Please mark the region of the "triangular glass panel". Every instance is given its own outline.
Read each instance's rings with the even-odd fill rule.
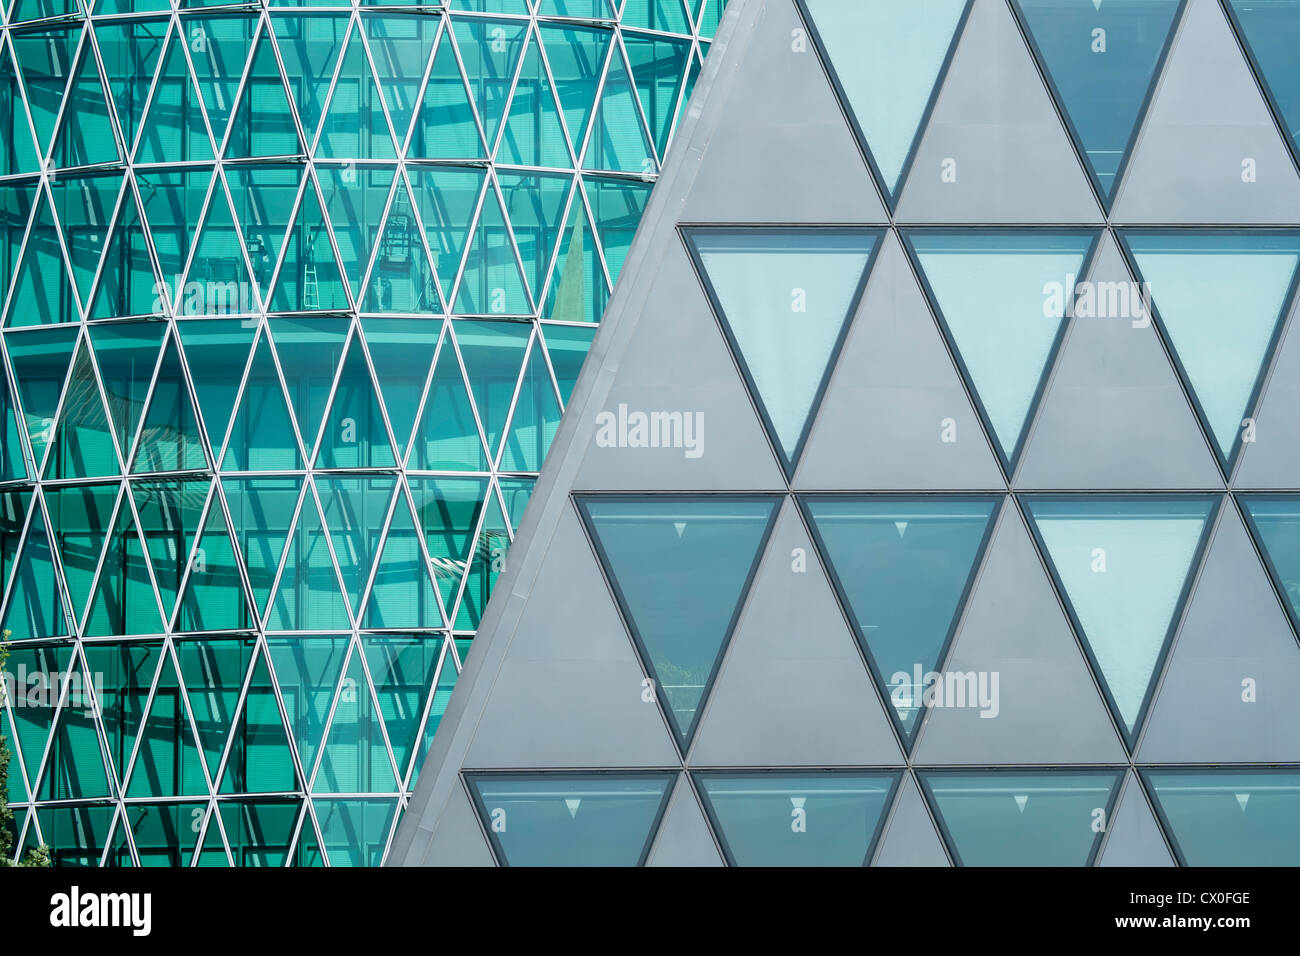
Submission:
[[[35,213],[26,238],[26,247],[17,268],[4,324],[10,328],[76,322],[79,318],[79,309],[71,273],[65,258],[58,228],[55,222],[52,205],[43,189],[37,196]]]
[[[487,471],[489,467],[474,412],[451,338],[444,337],[408,458],[408,467],[417,470]]]
[[[1150,232],[1121,232],[1121,237],[1154,308],[1155,317],[1171,346],[1178,366],[1225,468],[1230,472],[1243,443],[1244,419],[1252,414],[1282,324],[1294,298],[1300,255],[1300,233]]]
[[[414,786],[413,782],[420,772],[449,703],[459,674],[457,661],[451,649],[457,644],[449,638],[445,643],[442,660],[428,706],[429,711],[420,743],[416,750],[414,764],[407,786]],[[465,646],[470,642],[464,641]]]
[[[164,633],[164,627],[149,570],[149,564],[126,491],[117,511],[116,530],[106,538],[99,575],[90,606],[85,618],[83,634],[88,637],[125,636]],[[118,766],[124,768],[129,751],[121,755]],[[68,564],[65,557],[65,577]]]
[[[971,0],[923,0],[906,4],[880,3],[844,3],[833,0],[801,0],[825,62],[887,196],[896,200],[929,111],[934,103]]]
[[[193,167],[180,170],[166,170],[158,172],[139,172],[136,176],[142,205],[157,255],[170,308],[183,291],[183,278],[196,228],[200,220],[213,177],[211,168]]]
[[[223,142],[235,105],[241,77],[249,59],[252,41],[259,22],[254,14],[220,17],[186,19],[183,23],[195,75],[214,140],[219,145]]]
[[[218,807],[237,867],[284,867],[290,856],[290,849],[296,824],[301,814],[302,800],[235,801],[220,802]]]
[[[53,437],[56,417],[78,337],[76,328],[61,327],[20,333],[6,332],[4,343],[8,351],[18,398],[21,404],[28,439],[38,469],[42,466],[46,451]]]
[[[399,455],[404,458],[438,346],[444,322],[439,320],[366,318],[362,320],[361,326],[384,404],[398,447]]]
[[[483,144],[470,95],[456,58],[456,54],[448,35],[444,34],[434,54],[432,69],[424,91],[420,110],[416,118],[408,149],[409,158],[454,159],[485,159],[488,154]]]
[[[650,182],[594,177],[585,177],[585,187],[594,218],[595,230],[599,238],[611,284],[616,284],[654,184]]]
[[[130,153],[140,127],[152,79],[158,64],[169,24],[168,20],[105,19],[94,22],[94,31],[119,124]],[[101,2],[97,12],[103,12],[105,4]]]
[[[361,637],[386,730],[399,768],[404,775],[419,739],[420,724],[426,701],[443,648],[442,636],[407,635],[395,636],[376,636]]]
[[[597,91],[609,54],[612,36],[611,31],[573,25],[544,23],[537,29],[556,84],[556,91],[564,116],[566,129],[576,154],[581,155],[596,102]]]
[[[612,53],[593,127],[582,164],[584,168],[610,170],[645,174],[657,171],[655,154],[639,111],[637,95],[620,50],[616,45]]]
[[[248,574],[258,619],[264,614],[290,532],[293,516],[302,492],[302,479],[291,477],[223,479],[222,485]]]
[[[395,466],[396,461],[359,333],[354,335],[342,364],[332,403],[327,414],[315,463],[318,468],[379,468]]]
[[[174,642],[174,651],[195,721],[197,735],[209,775],[215,780],[220,767],[222,755],[232,731],[241,690],[249,672],[255,647],[252,640],[187,640]]]
[[[15,733],[12,738],[6,733],[9,758],[9,799],[17,796],[25,802],[28,797],[27,781],[36,783],[62,692],[62,678],[54,679],[52,675],[63,675],[69,670],[74,659],[72,648],[47,645],[28,646],[17,644],[9,648],[8,673],[12,675],[14,696],[9,705]],[[40,675],[20,682],[17,674]]]
[[[376,867],[380,865],[391,834],[398,805],[397,799],[373,799],[313,799],[312,804],[320,824],[324,849],[331,867]]]
[[[1107,205],[1113,199],[1128,155],[1172,39],[1183,0],[1124,0],[1096,3],[1090,12],[1084,4],[1064,5],[1054,0],[1016,0],[1015,7],[1027,30],[1032,49],[1067,120],[1067,125]]]
[[[269,22],[288,75],[293,78],[290,87],[301,123],[309,142],[314,142],[318,124],[323,113],[330,85],[342,54],[343,45],[350,23],[348,15],[314,12],[307,15],[277,10],[271,14]]]
[[[6,297],[17,265],[31,212],[37,184],[33,183],[13,182],[0,186],[0,267],[0,305]],[[0,88],[0,121],[3,121],[4,99],[6,95]],[[4,164],[3,155],[8,151],[0,149],[0,174],[3,174]]]
[[[116,145],[105,89],[88,39],[83,45],[79,64],[65,96],[60,130],[53,144],[51,158],[55,165],[61,167],[75,167],[117,162],[120,158]]]
[[[502,139],[497,151],[497,162],[516,165],[569,168],[573,163],[560,118],[560,109],[541,53],[539,40],[530,39],[508,114]]]
[[[531,477],[503,478],[498,481],[499,488],[512,529],[517,534],[524,516],[528,502],[535,488],[537,479]]]
[[[565,203],[569,196],[572,177],[566,174],[526,173],[499,173],[498,178],[515,240],[534,298],[540,297],[545,279],[564,224]]]
[[[92,685],[83,671],[75,664],[75,656],[58,680],[66,685],[63,702],[56,718],[40,782],[34,788],[36,799],[58,800],[110,797],[109,776],[104,763],[104,752],[96,726],[96,703],[90,691]]]
[[[675,773],[614,773],[594,775],[549,773],[545,774],[474,775],[466,777],[485,830],[489,832],[498,861],[506,866],[631,867],[644,865],[654,833],[665,808]],[[498,820],[506,821],[505,827],[493,823]]]
[[[957,356],[958,363],[972,389],[1006,470],[1013,470],[1072,309],[1076,281],[1084,275],[1097,239],[1092,231],[911,231],[903,236],[922,273],[925,289]]]
[[[269,307],[272,312],[342,311],[349,308],[349,299],[341,268],[335,254],[315,185],[308,176],[297,216],[287,235],[284,254]]]
[[[868,270],[880,237],[879,231],[809,230],[800,231],[752,230],[702,230],[689,233],[689,241],[717,313],[788,475],[792,475],[866,281]]]
[[[909,747],[924,715],[926,675],[937,671],[943,662],[991,534],[1000,499],[992,496],[899,497],[881,496],[847,498],[811,496],[802,501],[834,583],[900,731]]]
[[[182,294],[177,305],[178,314],[190,316],[252,315],[258,310],[258,299],[245,261],[243,247],[223,185],[219,176],[213,187],[206,215],[196,241]]]
[[[175,627],[178,631],[203,632],[245,629],[253,626],[253,618],[246,603],[241,582],[240,567],[215,485],[204,527],[190,560],[187,579],[179,601]],[[182,670],[186,664],[182,657]]]
[[[377,566],[367,605],[360,619],[360,627],[380,629],[443,627],[443,621],[420,542],[420,535],[412,519],[410,507],[404,494],[399,493]]]
[[[319,476],[316,483],[321,499],[324,520],[342,576],[351,607],[355,612],[360,610],[361,597],[369,578],[396,485],[396,478],[389,476],[365,478],[343,478]]]
[[[347,320],[331,318],[271,320],[268,324],[283,371],[290,401],[304,445],[311,454],[321,427],[328,400],[346,344],[350,325]]]
[[[59,177],[50,182],[50,192],[59,221],[81,303],[88,303],[93,289],[96,271],[108,242],[110,224],[123,182],[121,173],[107,173],[89,176]]]
[[[198,419],[182,369],[179,350],[173,338],[165,346],[152,397],[142,425],[131,469],[134,473],[201,470],[208,466],[199,431]]]
[[[657,683],[655,693],[684,747],[689,742],[758,563],[776,513],[777,499],[762,497],[660,497],[605,496],[579,499],[579,506],[647,670]]]
[[[68,636],[69,630],[55,568],[55,558],[42,514],[33,503],[28,530],[12,572],[8,601],[0,622],[0,630],[9,632],[8,640],[15,641]]]
[[[1159,674],[1219,501],[1211,496],[1147,496],[1137,497],[1027,497],[1022,500],[1098,678],[1131,745],[1137,737],[1155,681]]]
[[[276,679],[288,712],[293,737],[303,767],[309,778],[314,768],[316,756],[326,729],[326,723],[339,681],[349,645],[349,638],[345,636],[314,636],[286,638],[268,638],[267,644]]]
[[[298,522],[288,540],[282,576],[268,615],[266,627],[268,631],[318,631],[350,627],[350,621],[340,588],[339,576],[330,553],[315,498],[308,489],[304,497]]]
[[[230,129],[225,151],[226,158],[298,155],[305,152],[298,135],[269,33],[259,39]]]
[[[295,166],[235,166],[226,166],[225,175],[229,186],[235,214],[259,291],[264,298],[268,296],[272,276],[284,244],[286,224],[290,221],[300,189],[302,176],[301,169]]]
[[[385,741],[382,721],[364,668],[361,650],[354,644],[331,718],[329,730],[322,749],[320,763],[312,784],[313,793],[351,793],[396,792],[398,788],[394,769]]]
[[[1260,496],[1252,495],[1238,497],[1254,537],[1262,552],[1276,586],[1293,621],[1300,628],[1300,498],[1279,495]]]
[[[594,338],[595,328],[544,324],[540,327],[545,340],[546,347],[559,389],[562,402],[566,407]]]
[[[673,127],[691,53],[691,44],[685,40],[623,32],[622,37],[641,107],[651,131],[657,153],[660,158],[664,156]]]
[[[176,323],[210,445],[216,451],[222,447],[229,427],[244,370],[248,363],[256,328],[238,319],[217,319]]]
[[[277,694],[264,653],[258,653],[250,673],[245,695],[226,754],[224,771],[218,789],[219,793],[279,793],[299,790],[301,786],[293,761],[292,751],[277,701]],[[287,848],[288,836],[286,832],[283,843]],[[292,814],[287,829],[292,830]]]
[[[1300,809],[1300,774],[1292,767],[1203,770],[1153,769],[1143,771],[1143,777],[1153,797],[1163,825],[1182,866],[1255,867],[1278,866],[1295,867],[1300,861],[1300,835],[1291,823]]]
[[[0,175],[8,175],[39,170],[41,163],[37,155],[26,104],[19,85],[18,74],[7,47],[0,47],[0,128],[10,131],[9,148],[0,151]]]
[[[452,614],[462,580],[469,565],[470,554],[486,499],[490,493],[488,480],[472,478],[411,478],[409,482],[417,521],[424,534],[438,589],[448,614]]]
[[[687,11],[682,0],[626,0],[622,15],[622,24],[627,27],[635,27],[675,33],[689,34],[691,29],[687,19]]]
[[[863,774],[831,771],[816,772],[744,774],[715,772],[695,774],[699,790],[731,866],[801,867],[816,866],[864,867],[870,860],[899,779],[898,773]]]
[[[539,337],[533,343],[518,394],[500,464],[502,471],[539,472],[560,423],[562,412],[545,358]]]
[[[148,315],[161,316],[165,314],[163,287],[154,270],[147,246],[145,231],[134,193],[128,184],[125,189],[122,208],[107,247],[101,269],[101,278],[90,307],[88,318],[94,319]]]
[[[72,365],[53,439],[41,474],[47,480],[103,477],[121,474],[121,467],[114,447],[113,427],[103,403],[90,356],[90,345],[83,340]]]
[[[360,31],[355,29],[349,38],[321,127],[315,153],[320,157],[343,159],[393,159],[397,156],[374,74],[369,63]]]
[[[465,66],[467,83],[485,134],[489,150],[494,147],[505,112],[507,100],[527,37],[527,23],[523,21],[457,17],[452,21],[455,38],[461,59]]]
[[[496,582],[504,568],[511,542],[509,526],[496,494],[489,490],[483,505],[483,516],[478,538],[468,565],[459,606],[453,615],[449,612],[449,617],[454,617],[454,627],[459,630],[472,631],[478,628]]]
[[[120,643],[95,642],[83,645],[87,666],[99,683],[96,687],[111,763],[116,769],[119,780],[125,777],[141,729],[145,705],[158,670],[163,646],[161,642],[145,642],[132,641]]]
[[[151,99],[141,127],[140,137],[135,149],[135,162],[140,163],[157,163],[211,160],[215,155],[200,106],[200,98],[185,55],[185,39],[178,33],[172,33],[163,60],[163,65],[155,81]],[[152,210],[146,194],[145,201],[152,221]]]
[[[41,154],[47,156],[58,115],[63,103],[67,82],[83,32],[81,24],[60,23],[39,30],[14,33],[10,36]]]
[[[279,374],[276,369],[267,340],[264,336],[255,347],[242,399],[234,420],[231,437],[221,461],[222,471],[258,471],[298,469],[302,467],[302,459]]]
[[[80,485],[46,489],[44,496],[54,541],[76,619],[80,620],[85,610],[105,540],[113,525],[114,509],[118,496],[118,484]]]
[[[208,807],[206,803],[136,803],[128,806],[125,812],[129,818],[141,866],[150,867],[178,867],[189,866]]]
[[[107,841],[115,810],[112,805],[44,806],[36,816],[50,852],[51,865],[55,867],[95,867],[100,864]],[[34,848],[36,841],[35,826],[29,826],[27,833],[27,846],[23,848],[23,852]]]
[[[399,177],[383,228],[375,247],[368,287],[361,309],[368,312],[423,313],[432,314],[442,311],[431,262],[426,251],[419,223],[414,214],[414,205],[404,179]]]
[[[532,324],[482,321],[456,323],[454,329],[469,384],[487,440],[490,456],[494,461],[497,457],[532,332]]]
[[[1122,770],[1070,770],[1016,771],[921,771],[918,777],[956,864],[964,866],[1091,866],[1112,811]]]
[[[1264,3],[1253,0],[1229,0],[1226,7],[1246,48],[1284,130],[1291,147],[1300,159],[1300,68],[1289,40],[1300,22],[1300,3],[1295,0],[1274,0]]]
[[[574,191],[568,221],[558,250],[542,316],[555,321],[596,323],[602,315],[610,294],[601,263],[595,233],[580,191]]]
[[[205,480],[163,480],[133,482],[132,492],[141,523],[141,528],[166,617],[171,620],[177,596],[198,530],[203,507],[208,497],[209,483]]]
[[[496,189],[489,183],[472,237],[456,296],[454,312],[465,315],[527,315],[532,311],[526,285],[518,262],[514,238],[504,212]]]
[[[324,197],[324,207],[332,226],[345,274],[356,298],[360,298],[363,280],[371,251],[375,249],[394,176],[393,167],[322,167],[317,168]]]
[[[479,198],[483,191],[486,174],[482,169],[441,166],[420,167],[412,166],[407,169],[428,245],[444,298],[450,299],[468,240]]]
[[[419,95],[430,51],[434,45],[439,26],[439,18],[426,16],[392,13],[380,15],[367,15],[361,18],[388,114],[399,143],[405,144]]]
[[[14,399],[7,377],[0,374],[0,481],[5,482],[28,478],[28,472],[20,432],[18,407]]]
[[[199,867],[227,867],[231,865],[231,859],[215,812],[210,812],[207,819],[207,823],[202,845],[196,857],[195,865]]]
[[[309,813],[305,812],[299,833],[298,842],[294,851],[295,866],[306,868],[319,868],[325,866],[324,854],[321,849],[321,842],[312,818]]]

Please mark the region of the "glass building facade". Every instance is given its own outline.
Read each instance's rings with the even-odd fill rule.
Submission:
[[[394,846],[392,860],[409,865],[845,865],[1260,866],[1300,864],[1300,537],[1300,317],[1300,186],[1296,126],[1300,1],[1268,0],[735,0],[658,185],[501,583]]]
[[[372,865],[382,862],[470,645],[724,8],[725,0],[451,0],[423,3],[159,0],[3,0],[0,4],[0,577],[11,678],[0,726],[13,754],[8,784],[20,849],[46,843],[60,865]]]

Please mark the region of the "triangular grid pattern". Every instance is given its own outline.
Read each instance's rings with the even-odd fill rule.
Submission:
[[[0,408],[1,625],[29,670],[101,676],[101,713],[55,702],[47,715],[9,705],[1,722],[15,746],[10,794],[29,843],[50,843],[56,861],[125,865],[376,865],[382,862],[505,558],[726,3],[683,4],[669,17],[654,4],[589,8],[521,1],[497,17],[473,10],[165,9],[102,3],[93,23],[81,7],[28,3],[0,23],[0,121],[15,134],[0,152]],[[109,797],[103,808],[45,802]]]

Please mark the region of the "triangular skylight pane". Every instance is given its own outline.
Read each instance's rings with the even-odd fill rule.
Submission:
[[[490,457],[496,459],[532,331],[531,325],[484,321],[455,323],[455,332],[470,388],[487,438]]]
[[[1252,496],[1239,497],[1253,533],[1263,553],[1278,590],[1284,595],[1287,609],[1296,623],[1300,627],[1300,498],[1288,496]]]
[[[296,79],[290,86],[300,119],[309,141],[314,139],[332,79],[342,54],[343,41],[350,22],[348,16],[315,12],[305,16],[294,12],[277,10],[270,17],[271,30],[275,35],[276,43],[289,75]]]
[[[506,107],[506,101],[527,36],[527,23],[523,21],[457,17],[453,22],[456,41],[480,120],[484,129],[489,150],[494,147]]]
[[[359,335],[354,335],[344,359],[331,406],[327,414],[315,463],[317,468],[393,467],[396,462],[379,403],[378,394],[372,378]]]
[[[1300,25],[1300,0],[1229,0],[1227,7],[1239,35],[1243,40],[1279,116],[1292,149],[1300,151],[1300,60],[1295,55],[1292,39]]]
[[[451,613],[470,559],[470,553],[486,498],[489,493],[489,484],[486,478],[412,478],[409,482],[417,520],[424,535],[437,586],[447,613]]]
[[[248,371],[244,394],[234,420],[231,438],[221,459],[221,468],[227,471],[295,469],[301,467],[302,460],[284,393],[267,341],[264,337],[256,347]]]
[[[1292,824],[1300,810],[1300,773],[1286,767],[1273,769],[1149,770],[1143,774],[1181,865],[1226,867],[1293,866],[1300,864],[1300,831]]]
[[[442,331],[443,322],[420,319],[396,319],[368,318],[362,320],[362,329],[386,411],[397,442],[399,454],[404,456],[416,419]]]

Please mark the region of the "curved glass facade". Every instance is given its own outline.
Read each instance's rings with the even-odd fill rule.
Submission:
[[[258,3],[224,6],[189,0],[14,0],[0,4],[0,338],[0,574],[14,688],[0,721],[13,753],[9,782],[19,849],[48,843],[58,864],[363,865],[381,862],[461,667],[726,0],[465,0],[409,5]]]

